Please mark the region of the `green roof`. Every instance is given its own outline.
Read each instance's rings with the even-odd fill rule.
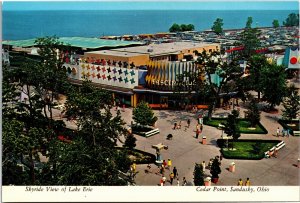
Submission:
[[[65,45],[69,45],[73,47],[87,48],[92,49],[107,47],[117,47],[122,46],[136,45],[140,45],[144,44],[140,42],[129,41],[111,40],[107,40],[95,38],[74,37],[59,37],[61,38],[57,39]],[[3,45],[8,45],[22,47],[31,47],[35,45],[35,40],[37,39],[30,39],[26,40],[5,41],[2,42]]]

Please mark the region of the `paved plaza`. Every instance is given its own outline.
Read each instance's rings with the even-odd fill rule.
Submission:
[[[155,115],[159,118],[156,127],[160,129],[160,133],[147,138],[138,135],[134,135],[137,139],[136,148],[150,153],[155,154],[155,150],[151,146],[160,143],[168,146],[168,150],[161,150],[162,159],[172,159],[172,169],[174,165],[178,170],[180,185],[182,184],[182,178],[185,177],[188,182],[193,182],[193,172],[195,163],[201,163],[205,160],[206,166],[210,159],[221,154],[217,146],[216,141],[221,137],[222,131],[216,128],[204,125],[203,131],[197,140],[195,137],[195,130],[197,122],[197,115],[185,111],[155,110]],[[277,127],[283,128],[277,121],[281,114],[281,110],[277,114],[261,113],[261,122],[268,131],[268,134],[241,134],[240,139],[251,139],[282,140],[287,144],[283,148],[279,150],[278,157],[259,160],[243,160],[227,159],[223,158],[221,165],[221,174],[217,185],[224,186],[236,185],[239,178],[245,179],[249,177],[253,186],[295,186],[299,185],[299,176],[300,168],[297,168],[297,161],[300,156],[300,137],[275,137]],[[137,172],[135,180],[136,185],[151,186],[158,185],[162,176],[158,172],[158,168],[155,164],[151,164],[151,169],[146,174],[147,164],[137,165]],[[121,111],[122,117],[129,127],[132,120],[132,108],[127,108]],[[178,124],[181,120],[183,128],[176,130],[171,129],[176,121]],[[233,161],[236,166],[235,172],[229,172],[228,167]],[[231,110],[216,109],[214,115],[225,112],[230,113]],[[243,117],[245,109],[241,101],[240,106],[240,117]],[[207,136],[207,144],[203,145],[201,142],[202,135]],[[68,127],[75,127],[74,123],[69,122],[64,119]],[[166,137],[170,132],[173,136],[173,140],[167,140]],[[191,126],[187,128],[187,119],[191,119]],[[170,173],[167,169],[164,175],[168,178]],[[206,169],[205,174],[210,176],[210,171]],[[116,114],[115,109],[112,109],[113,114]],[[176,181],[172,185],[176,185]],[[165,184],[170,186],[170,183]]]
[[[151,146],[162,143],[168,146],[168,150],[162,150],[161,154],[163,159],[171,159],[173,164],[178,170],[180,185],[184,176],[188,181],[193,182],[193,172],[195,164],[204,161],[208,163],[210,159],[221,154],[215,141],[221,137],[222,131],[216,128],[204,125],[203,131],[201,135],[205,135],[207,138],[207,145],[201,144],[201,136],[196,140],[194,131],[197,123],[195,114],[182,111],[176,111],[158,110],[154,112],[158,119],[157,126],[161,132],[148,138],[136,135],[137,140],[137,144],[136,148],[142,150],[155,154],[155,150]],[[249,177],[253,186],[295,186],[299,185],[299,175],[300,169],[296,167],[297,161],[300,154],[299,145],[300,137],[278,137],[274,136],[277,127],[283,128],[277,123],[276,118],[279,114],[269,114],[262,111],[261,118],[261,122],[269,132],[268,134],[242,134],[239,139],[269,139],[282,140],[287,144],[279,152],[277,158],[264,159],[260,160],[248,160],[222,159],[221,172],[219,181],[216,185],[236,185],[239,178],[245,179]],[[158,185],[161,178],[161,174],[157,174],[158,168],[155,164],[151,164],[150,173],[146,173],[147,165],[137,165],[137,173],[135,181],[137,185]],[[132,117],[132,109],[128,108],[122,114],[125,121],[130,124]],[[182,128],[177,130],[172,129],[174,122],[177,122],[182,121]],[[228,171],[231,161],[236,163],[236,169],[234,173]],[[188,118],[192,121],[190,128],[186,128],[187,124],[186,122]],[[174,135],[172,140],[167,140],[166,136],[170,133]],[[222,112],[231,112],[219,109],[214,114]],[[210,171],[206,168],[205,174],[210,175]],[[168,179],[169,172],[167,169],[165,175]],[[245,110],[242,106],[241,111]]]

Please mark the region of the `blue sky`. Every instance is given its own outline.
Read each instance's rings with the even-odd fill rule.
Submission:
[[[2,6],[3,10],[299,10],[299,1],[221,1],[170,1],[166,0],[162,2],[163,1],[147,1],[89,1],[91,2],[83,1],[69,1],[44,2],[40,1],[32,2],[28,2],[4,1]]]

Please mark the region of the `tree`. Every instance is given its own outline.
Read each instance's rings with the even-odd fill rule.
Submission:
[[[256,50],[261,47],[261,43],[259,39],[261,33],[260,32],[257,28],[250,28],[252,27],[245,29],[241,34],[240,39],[241,40],[237,43],[244,47],[243,51],[241,52],[242,58],[247,59],[251,56],[255,54],[256,54]]]
[[[219,178],[219,174],[221,173],[220,163],[218,159],[219,158],[214,158],[213,163],[212,161],[212,165],[210,169],[210,172],[212,176],[213,181],[215,180],[213,179],[217,179]]]
[[[249,105],[248,109],[249,108],[245,113],[245,118],[249,119],[251,126],[251,127],[255,127],[260,121],[260,113],[261,113],[258,108],[257,101],[256,103],[255,99],[252,99],[249,104]]]
[[[261,91],[263,95],[263,98],[270,104],[269,108],[270,110],[274,109],[275,105],[279,105],[282,101],[286,93],[286,75],[285,70],[283,66],[279,66],[275,64],[268,64],[262,69],[261,74],[261,82],[260,80]]]
[[[299,26],[299,14],[294,13],[290,13],[286,19],[287,20],[283,22],[283,25],[286,26]]]
[[[249,83],[247,85],[251,90],[255,90],[258,94],[258,101],[260,101],[261,94],[261,88],[260,84],[261,78],[261,73],[263,68],[268,65],[268,63],[266,57],[263,55],[253,54],[255,55],[250,56],[249,61],[248,59],[247,63],[249,66],[249,72],[250,74],[247,79]]]
[[[148,103],[141,101],[137,106],[137,107],[133,109],[133,120],[141,125],[152,125],[157,121],[157,117],[154,116],[154,112],[153,111],[148,105]]]
[[[272,23],[272,24],[274,28],[278,28],[280,25],[279,26],[279,21],[275,19],[274,19]]]
[[[55,174],[55,179],[59,185],[126,185],[131,181],[129,176],[125,175],[129,169],[130,163],[129,159],[124,152],[115,149],[118,140],[121,141],[119,136],[126,136],[128,131],[123,127],[124,123],[121,117],[119,110],[114,118],[110,111],[113,105],[111,93],[93,86],[90,81],[83,81],[82,86],[78,89],[74,89],[68,94],[68,98],[66,104],[66,113],[69,117],[76,118],[77,122],[77,131],[71,142],[72,143],[53,142],[51,146],[52,148],[49,160],[49,166],[55,166],[51,172]],[[73,167],[70,170],[71,163]]]
[[[232,110],[231,114],[228,115],[227,120],[225,124],[224,132],[229,136],[232,136],[234,142],[235,141],[240,137],[239,127],[238,124],[238,120],[239,112],[236,110]],[[233,149],[233,144],[232,147]]]
[[[131,150],[135,148],[136,144],[136,140],[137,140],[132,133],[131,133],[127,135],[125,142],[123,146],[129,148],[127,149],[131,149]]]
[[[174,23],[169,29],[169,32],[180,32],[181,30],[181,26],[178,24]]]
[[[194,31],[195,29],[194,25],[192,24],[188,24],[187,27],[188,31]]]
[[[222,29],[223,23],[223,19],[219,18],[218,17],[211,28],[217,35],[220,35],[223,31],[223,27]]]
[[[217,50],[209,52],[209,53],[205,50],[200,53],[196,51],[195,52],[198,57],[196,63],[201,72],[202,70],[207,78],[206,81],[207,88],[206,89],[210,92],[207,94],[211,95],[211,101],[208,116],[210,119],[213,111],[217,103],[220,99],[220,93],[225,93],[225,95],[228,93],[224,87],[226,87],[226,84],[240,77],[243,73],[237,60],[234,59],[230,61],[223,61],[222,56],[223,53]],[[216,76],[220,79],[219,83],[215,83],[214,76]],[[203,78],[198,78],[201,79]]]
[[[252,25],[253,21],[252,17],[248,17],[247,20],[245,28],[250,29]]]
[[[49,117],[52,121],[52,107],[57,104],[54,101],[58,94],[65,92],[69,88],[70,84],[68,81],[65,71],[61,68],[63,63],[63,58],[57,54],[57,50],[62,52],[69,48],[58,40],[60,39],[54,36],[52,37],[38,38],[35,42],[39,48],[38,53],[42,62],[37,65],[40,70],[42,75],[39,80],[41,84],[34,87],[38,94],[40,94],[44,102],[44,113],[46,118],[48,118],[46,111],[48,111],[50,115]]]
[[[196,162],[194,169],[194,185],[197,186],[203,186],[204,184],[204,177],[203,168],[202,164],[197,164]]]
[[[19,154],[16,162],[9,158],[8,163],[11,165],[7,168],[10,170],[9,174],[13,174],[15,172],[19,172],[17,163],[23,165],[32,185],[41,183],[43,181],[37,177],[39,177],[40,171],[36,169],[36,165],[42,165],[37,155],[40,153],[40,149],[47,147],[47,141],[54,136],[54,132],[51,126],[55,122],[51,119],[47,119],[47,113],[45,109],[45,95],[40,90],[46,90],[43,86],[46,80],[44,79],[51,75],[44,74],[47,72],[45,64],[49,65],[48,68],[58,69],[51,66],[55,63],[47,64],[47,60],[51,62],[51,56],[41,53],[40,57],[40,61],[26,60],[23,62],[19,68],[4,71],[4,101],[3,106],[5,119],[11,120],[14,119],[23,125],[22,132],[19,131],[16,125],[11,125],[15,128],[13,129],[4,128],[3,134],[8,133],[12,136],[10,131],[14,130],[23,136],[18,137],[19,142],[10,139],[5,143],[4,147],[9,147],[10,144],[22,145],[23,150]],[[27,96],[27,100],[23,101],[15,99],[22,97],[21,93]],[[21,144],[21,139],[24,139],[28,142]],[[41,111],[44,107],[44,113]],[[65,81],[61,81],[62,85]],[[49,44],[45,46],[51,46]]]
[[[182,24],[180,25],[176,23],[175,23],[169,28],[169,32],[180,32],[189,31],[193,31],[195,28],[193,24]]]
[[[284,108],[283,113],[283,117],[287,119],[287,120],[291,120],[297,118],[298,114],[299,116],[300,106],[300,97],[298,89],[296,88],[294,84],[293,84],[287,88],[287,97],[285,97],[283,104]]]

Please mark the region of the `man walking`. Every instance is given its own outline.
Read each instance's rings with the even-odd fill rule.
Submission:
[[[237,186],[243,186],[243,182],[241,178],[240,178],[238,182]]]
[[[175,179],[178,175],[178,173],[176,172],[178,172],[175,166],[174,165],[173,171],[174,177]]]
[[[170,174],[170,182],[172,186],[173,183],[174,175],[172,171]]]
[[[276,132],[276,136],[279,137],[280,131],[279,127],[278,127]]]
[[[250,181],[248,177],[247,180],[245,182],[245,186],[250,186]]]

